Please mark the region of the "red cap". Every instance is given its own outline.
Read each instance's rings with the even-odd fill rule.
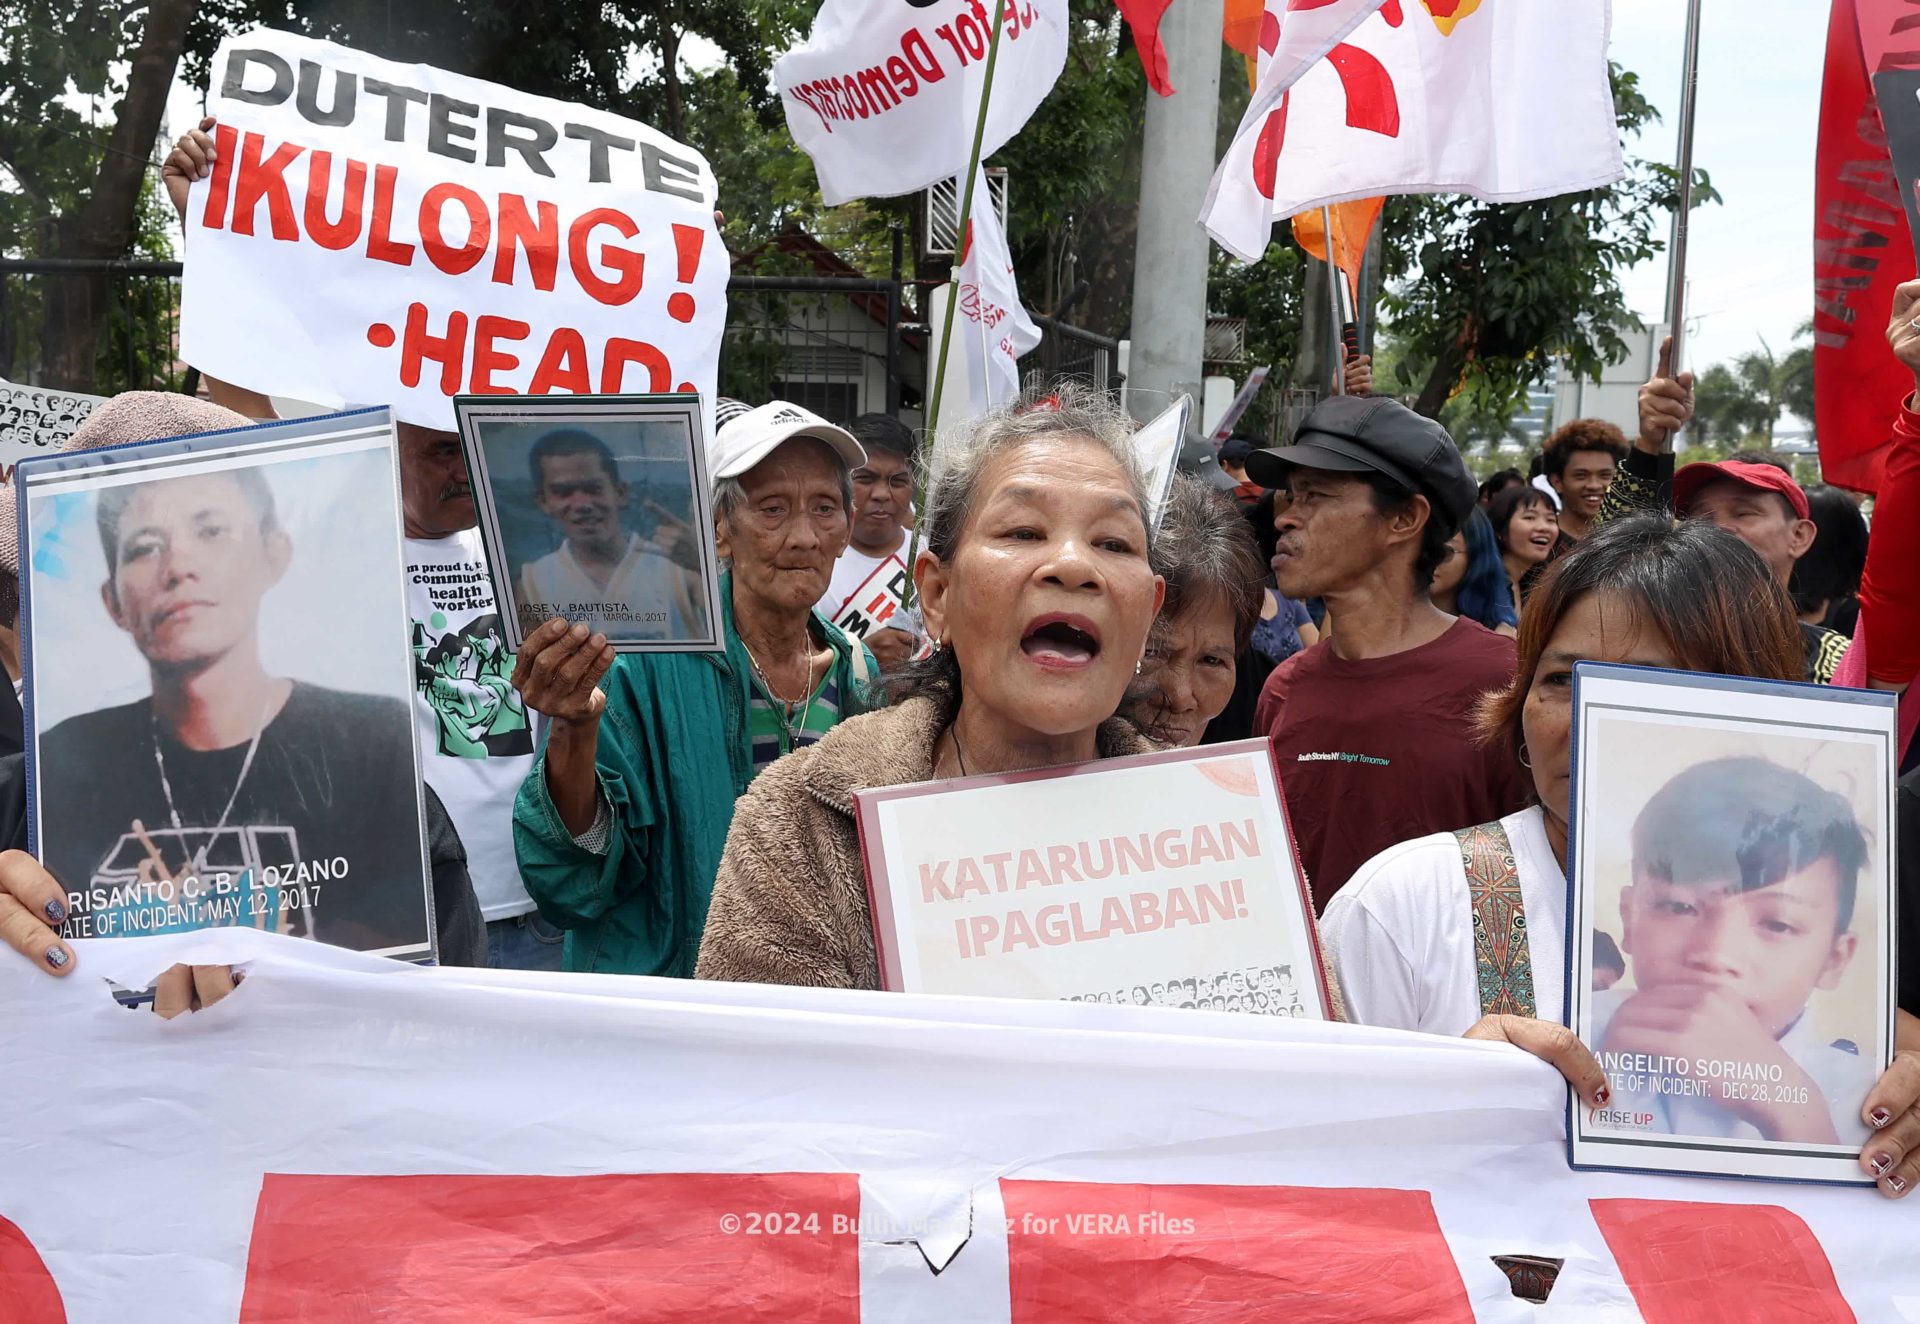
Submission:
[[[1729,479],[1751,488],[1778,493],[1785,498],[1799,519],[1810,519],[1810,508],[1805,492],[1788,473],[1770,464],[1738,461],[1700,462],[1686,465],[1675,474],[1672,486],[1673,507],[1677,515],[1685,516],[1693,498],[1707,484],[1722,479]]]

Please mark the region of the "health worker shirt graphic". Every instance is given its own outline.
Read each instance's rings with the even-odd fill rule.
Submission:
[[[497,613],[484,614],[454,628],[445,612],[433,611],[425,621],[414,620],[412,634],[418,692],[435,715],[436,752],[444,756],[476,759],[533,754],[532,728],[523,700],[510,683],[515,656],[507,649]]]

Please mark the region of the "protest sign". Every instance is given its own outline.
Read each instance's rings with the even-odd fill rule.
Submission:
[[[1595,1051],[1614,1091],[1604,1109],[1570,1103],[1572,1159],[1595,1166],[1871,1184],[1856,1160],[1869,1133],[1861,1118],[1867,1094],[1893,1055],[1894,694],[1702,675],[1671,670],[1578,663],[1574,680],[1568,1023]]]
[[[1234,428],[1245,413],[1272,370],[1269,365],[1261,365],[1253,369],[1218,421],[1209,439],[1216,450],[1231,436]]]
[[[1899,1319],[1920,1290],[1920,1205],[1841,1188],[1570,1171],[1566,1162],[1558,1074],[1511,1046],[1287,1018],[620,977],[404,967],[264,934],[229,932],[78,946],[76,977],[55,981],[6,952],[0,982],[0,1078],[33,1136],[0,1165],[0,1300],[39,1303],[19,1318],[182,1324],[404,1316],[414,1324],[493,1324],[586,1319],[884,1321],[1401,1321]],[[137,986],[172,962],[250,962],[246,982],[222,1004],[171,1023],[111,1006],[102,979]],[[1515,1300],[1494,1255],[1565,1260],[1546,1310]],[[139,1216],[102,1216],[103,1193]]]
[[[1149,506],[1148,528],[1157,530],[1170,492],[1180,453],[1186,441],[1193,412],[1193,398],[1183,393],[1166,409],[1136,430],[1132,439],[1136,457],[1146,481],[1145,489]]]
[[[852,638],[865,639],[872,633],[889,628],[906,630],[917,634],[918,630],[912,622],[898,617],[904,603],[909,577],[906,565],[899,554],[895,553],[879,561],[869,576],[836,606],[829,617],[835,625]]]
[[[1329,1015],[1308,894],[1298,868],[1268,744],[1248,741],[1022,773],[862,791],[855,795],[882,977],[892,990],[1055,999],[1154,1001],[1153,988],[1185,990],[1185,1001],[1216,991],[1235,1010],[1319,1017]]]
[[[0,379],[0,482],[10,481],[14,464],[60,449],[105,397],[20,385]]]
[[[715,180],[701,154],[636,121],[416,65],[401,65],[310,38],[260,29],[224,40],[214,57],[208,103],[218,157],[209,179],[193,183],[187,203],[181,334],[183,356],[212,376],[255,390],[328,404],[390,403],[403,421],[451,430],[454,394],[568,394],[697,391],[709,402],[716,378],[728,259],[714,227]]]
[[[914,192],[967,172],[975,125],[987,90],[986,63],[994,16],[980,0],[824,0],[806,42],[776,60],[773,74],[793,139],[814,161],[823,202],[834,206],[862,196],[890,196]],[[1068,20],[1066,0],[1003,0],[1004,15],[979,160],[994,154],[1019,130],[1051,90],[1066,61]]]
[[[515,398],[459,396],[454,402],[508,647],[517,652],[527,636],[556,615],[603,633],[616,652],[715,651],[722,649],[719,579],[699,401],[688,394],[663,396]]]
[[[434,934],[412,709],[414,675],[404,595],[398,469],[391,415],[380,409],[29,460],[19,466],[31,847],[69,894],[69,936],[134,936],[222,926],[259,927],[409,960],[432,955]]]

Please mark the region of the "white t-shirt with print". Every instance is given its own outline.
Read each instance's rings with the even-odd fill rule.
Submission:
[[[424,780],[439,794],[466,850],[469,872],[484,918],[491,921],[534,910],[519,874],[511,835],[514,797],[533,765],[534,743],[530,714],[509,682],[515,660],[505,645],[478,531],[468,530],[440,539],[405,539],[406,578],[415,672],[415,711]]]
[[[918,622],[899,609],[907,580],[905,563],[906,541],[895,551],[882,556],[871,556],[850,545],[837,560],[827,593],[816,608],[840,629],[859,639],[878,629],[895,628],[919,636]]]
[[[1457,837],[1450,831],[1402,843],[1370,859],[1330,901],[1320,923],[1322,940],[1344,996],[1348,1018],[1357,1023],[1459,1036],[1481,1018],[1469,887]],[[1546,836],[1542,811],[1536,806],[1501,820],[1513,847],[1527,925],[1537,1013],[1542,1020],[1563,1020],[1567,883]]]

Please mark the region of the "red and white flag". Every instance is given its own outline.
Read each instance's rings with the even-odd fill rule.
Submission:
[[[1038,346],[1042,335],[1022,306],[1013,274],[1009,247],[983,171],[976,175],[972,211],[961,261],[955,269],[952,283],[941,294],[957,299],[943,398],[940,427],[977,416],[1014,399],[1020,392],[1018,360]],[[944,306],[932,321],[936,336],[944,322]]]
[[[1500,203],[1605,187],[1624,175],[1607,67],[1609,0],[1546,4],[1525,0],[1269,0],[1269,15],[1282,8],[1275,52],[1210,190],[1201,220],[1220,245],[1249,263],[1265,252],[1272,222],[1322,205],[1383,194],[1462,193]]]

